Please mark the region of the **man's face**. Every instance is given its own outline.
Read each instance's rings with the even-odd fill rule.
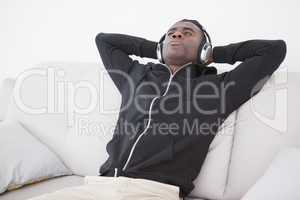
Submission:
[[[202,32],[197,26],[190,22],[177,22],[172,26],[170,27],[166,34],[163,46],[163,58],[166,64],[171,65],[176,65],[180,66],[189,62],[196,62],[198,48],[203,37]]]

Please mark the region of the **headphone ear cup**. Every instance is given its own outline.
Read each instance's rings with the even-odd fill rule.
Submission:
[[[206,64],[209,60],[211,56],[212,52],[212,47],[210,43],[206,42],[203,46],[200,53],[200,59],[202,64]]]
[[[202,64],[203,64],[202,56],[203,52],[202,54],[203,51],[203,48],[206,42],[205,40],[202,40],[199,46],[197,54],[197,63]]]
[[[201,42],[198,51],[198,62],[205,65],[210,61],[212,54],[213,49],[212,48],[211,40],[209,35],[203,27],[202,26],[202,30],[204,37]]]
[[[158,43],[156,51],[157,57],[159,61],[159,62],[163,63],[162,51],[162,47],[163,47],[162,43]]]
[[[157,57],[159,61],[159,62],[164,63],[163,56],[163,42],[165,38],[165,36],[164,34],[160,40],[159,40],[156,51]]]

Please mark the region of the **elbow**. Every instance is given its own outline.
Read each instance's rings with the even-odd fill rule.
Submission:
[[[287,46],[285,41],[283,40],[275,40],[272,46],[272,53],[274,54],[274,58],[278,61],[277,62],[281,63],[284,59],[286,55],[287,50]]]
[[[105,35],[105,33],[101,32],[97,34],[95,38],[95,41],[97,45],[101,43],[102,42],[103,42]]]

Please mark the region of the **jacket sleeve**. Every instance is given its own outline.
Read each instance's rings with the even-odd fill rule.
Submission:
[[[231,71],[221,74],[221,78],[223,93],[222,104],[226,107],[222,112],[229,114],[235,110],[253,96],[259,92],[268,79],[280,65],[284,59],[286,54],[286,43],[282,40],[251,40],[243,42],[226,45],[213,48],[213,58],[215,63],[224,63],[233,64],[238,61],[242,62]]]
[[[157,58],[156,53],[157,42],[150,41],[142,38],[128,35],[112,33],[98,33],[95,39],[97,47],[103,63],[110,76],[120,92],[121,92],[123,83],[125,81],[128,74],[131,69],[139,61],[133,60],[128,55],[135,55],[140,57]]]

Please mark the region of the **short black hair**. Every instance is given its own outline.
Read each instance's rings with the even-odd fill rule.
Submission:
[[[202,32],[204,28],[203,27],[197,20],[185,19],[179,21],[182,22],[190,22],[197,26]]]

